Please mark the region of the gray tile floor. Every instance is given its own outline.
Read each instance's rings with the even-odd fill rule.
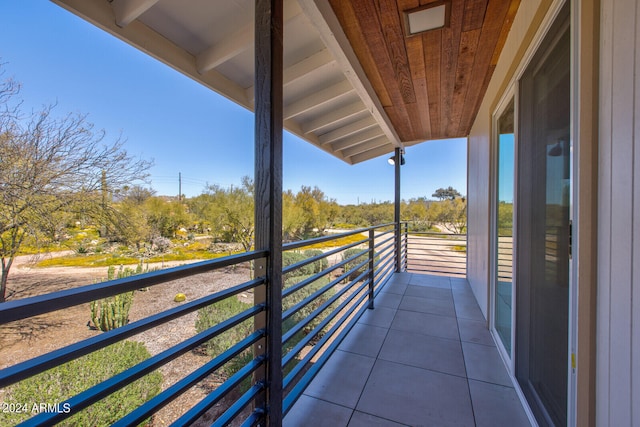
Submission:
[[[284,419],[284,426],[368,427],[373,426],[526,426],[530,425],[489,332],[485,326],[485,320],[465,279],[407,273],[395,275],[375,300],[375,310],[367,310]]]

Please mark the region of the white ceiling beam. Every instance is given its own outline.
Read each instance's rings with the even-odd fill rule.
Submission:
[[[116,25],[123,28],[139,17],[159,1],[160,0],[113,0],[111,3],[115,16]]]
[[[355,164],[381,156],[387,154],[394,152],[394,145],[390,143],[385,145],[378,148],[374,148],[365,152],[348,157],[346,161],[351,164]]]
[[[227,98],[249,109],[252,109],[245,96],[244,88],[214,70],[203,76],[196,71],[194,57],[183,49],[165,38],[156,31],[148,27],[139,20],[134,20],[125,29],[117,26],[113,18],[113,10],[108,1],[64,0],[51,0],[55,3],[60,5],[122,40],[173,68]]]
[[[345,157],[352,157],[359,154],[381,147],[388,144],[389,142],[385,135],[381,135],[380,137],[370,140],[347,149],[341,151]]]
[[[284,120],[290,119],[315,108],[354,92],[355,91],[348,80],[343,80],[343,81],[323,89],[285,107],[284,112]]]
[[[367,141],[371,140],[380,136],[384,135],[384,133],[379,127],[375,127],[361,132],[353,135],[331,144],[332,151],[339,151],[347,149]]]
[[[324,68],[335,63],[335,60],[327,49],[325,48],[304,59],[299,62],[288,67],[284,70],[283,77],[283,82],[284,88],[302,79],[312,73],[322,73]],[[247,98],[253,102],[255,98],[254,91],[254,86],[251,86],[246,89],[247,94]]]
[[[378,122],[393,145],[399,147],[403,146],[371,83],[368,79],[360,63],[329,2],[322,0],[298,0],[303,11],[311,23],[315,25],[324,43],[334,56],[362,100]]]
[[[302,126],[303,134],[309,134],[315,132],[327,127],[349,120],[356,116],[360,115],[367,111],[366,106],[359,100],[344,107],[339,108],[310,121]]]
[[[219,43],[210,47],[196,56],[196,66],[199,73],[203,74],[210,70],[215,68],[225,62],[248,49],[253,45],[254,39],[254,30],[253,26],[246,26]]]
[[[247,50],[253,47],[254,43],[254,38],[255,26],[253,23],[240,28],[239,30],[198,54],[196,58],[196,67],[199,73],[203,74]],[[286,1],[284,4],[284,21],[285,23],[300,13],[300,9],[296,1]]]
[[[334,130],[319,136],[319,140],[321,144],[327,144],[341,139],[364,130],[372,127],[377,126],[377,122],[372,116],[368,116],[353,123],[346,125]]]

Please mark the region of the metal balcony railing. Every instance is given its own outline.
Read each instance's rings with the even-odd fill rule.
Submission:
[[[456,277],[466,277],[467,249],[467,243],[466,234],[461,234],[426,232],[409,232],[406,238],[407,250],[407,271],[428,274],[434,274],[451,276]]]
[[[57,404],[71,411],[42,412],[24,421],[23,425],[46,426],[65,422],[68,418],[168,363],[247,321],[253,322],[252,332],[230,345],[226,350],[164,390],[119,420],[115,425],[138,425],[212,374],[218,372],[241,354],[250,354],[245,363],[202,400],[185,409],[172,425],[190,425],[223,400],[227,406],[212,425],[240,424],[253,426],[269,416],[270,399],[280,399],[285,415],[364,311],[374,306],[375,296],[396,270],[396,238],[399,226],[387,224],[337,235],[283,245],[283,253],[299,252],[313,245],[323,244],[328,249],[283,268],[282,315],[280,324],[267,325],[265,319],[269,308],[265,301],[256,301],[247,308],[114,376]],[[8,302],[0,304],[0,326],[123,293],[246,263],[263,266],[262,272],[269,258],[267,251],[255,251],[242,254]],[[256,274],[255,278],[232,286],[224,290],[178,306],[0,370],[0,390],[8,390],[14,384],[138,334],[225,300],[243,294],[265,295],[269,288],[268,278]],[[263,345],[272,328],[282,328],[282,360],[270,360],[268,349]],[[272,384],[264,376],[269,363],[281,363],[284,375],[283,384]],[[359,236],[363,238],[341,246],[336,241],[349,236]],[[406,245],[403,241],[400,258],[406,262]],[[251,381],[240,393],[231,393],[243,384]],[[314,266],[313,274],[309,274],[309,266]]]

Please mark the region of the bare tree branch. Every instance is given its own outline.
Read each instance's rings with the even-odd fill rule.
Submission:
[[[105,131],[96,131],[85,115],[54,116],[55,105],[49,105],[31,114],[23,114],[20,108],[21,103],[16,100],[20,87],[13,79],[6,79],[0,83],[0,255],[2,274],[0,281],[0,302],[4,301],[8,275],[13,259],[19,251],[27,236],[54,235],[56,217],[62,212],[83,212],[104,221],[113,219],[108,194],[139,181],[143,181],[148,177],[149,161],[133,158],[124,149],[124,141],[120,136],[112,142],[106,142]]]

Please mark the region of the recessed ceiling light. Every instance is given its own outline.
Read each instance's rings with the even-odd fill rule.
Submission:
[[[439,2],[407,11],[405,11],[405,25],[407,36],[411,36],[417,34],[427,31],[442,28],[448,25],[450,12],[450,2]]]

